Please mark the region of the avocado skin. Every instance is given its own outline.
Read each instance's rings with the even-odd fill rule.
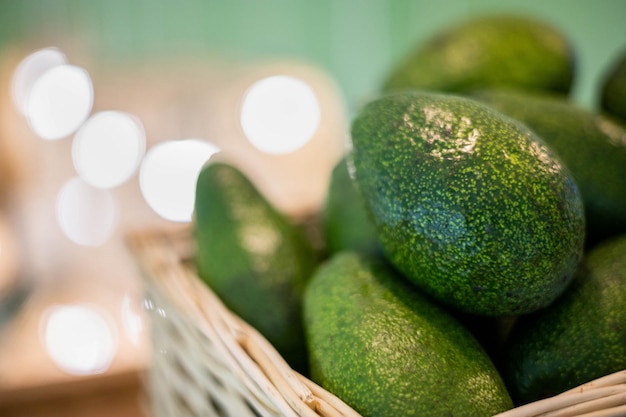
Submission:
[[[595,379],[626,368],[626,236],[620,236],[604,242],[587,253],[572,285],[554,304],[541,311],[518,318],[510,334],[505,351],[505,368],[503,373],[515,401],[519,404],[535,401],[545,397],[557,394]]]
[[[306,290],[304,301],[304,314],[313,380],[339,397],[364,417],[431,416],[490,416],[512,408],[511,399],[494,365],[470,333],[444,310],[419,293],[380,258],[352,252],[344,252],[335,255],[318,269]]]
[[[356,188],[356,184],[350,175],[349,161],[348,157],[343,157],[333,169],[325,202],[322,209],[322,227],[327,255],[332,255],[339,252],[349,250],[375,254],[380,254],[382,251],[378,242],[374,226],[365,209],[362,197]]]
[[[600,98],[600,108],[607,113],[618,119],[623,123],[626,123],[626,49],[619,56],[615,62],[605,75],[601,85]]]
[[[592,246],[605,239],[626,232],[626,127],[603,114],[581,108],[575,104],[560,96],[516,91],[496,90],[485,90],[471,95],[501,112],[522,122],[540,136],[568,167],[580,189],[586,212],[588,246]]]
[[[351,132],[356,179],[374,223],[386,257],[410,280],[442,303],[470,314],[493,316],[512,316],[530,312],[549,305],[569,284],[582,255],[585,223],[582,202],[577,186],[566,168],[539,138],[521,124],[474,100],[443,94],[413,92],[385,96],[366,105],[353,121]]]
[[[278,212],[237,168],[224,162],[217,162],[206,165],[201,171],[197,183],[194,219],[194,229],[196,248],[195,262],[199,276],[220,298],[228,308],[263,334],[291,366],[302,372],[308,372],[307,355],[302,324],[301,305],[304,288],[317,265],[313,249],[301,230],[291,223],[282,213]]]
[[[522,16],[494,15],[474,18],[458,23],[421,44],[393,69],[384,84],[383,91],[393,92],[411,89],[464,93],[477,88],[492,87],[510,87],[525,90],[544,90],[565,94],[569,93],[573,81],[575,57],[570,43],[563,33],[546,23]]]

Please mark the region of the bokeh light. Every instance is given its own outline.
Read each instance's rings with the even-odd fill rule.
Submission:
[[[59,193],[57,200],[57,217],[59,225],[65,235],[75,243],[85,246],[99,246],[103,244],[111,237],[115,230],[118,222],[118,209],[116,201],[110,191],[91,186],[78,177],[74,177],[65,182]]]
[[[49,356],[60,369],[70,374],[77,375],[98,374],[106,371],[114,358],[117,350],[117,334],[111,320],[100,310],[88,305],[77,304],[56,305],[47,310],[42,317],[41,326],[41,336],[42,342]]]
[[[85,120],[91,111],[93,103],[93,88],[91,80],[88,74],[84,69],[71,65],[58,65],[46,71],[35,81],[28,95],[26,105],[26,117],[32,130],[43,139],[54,140],[63,138],[75,132]]]
[[[142,316],[138,313],[139,305],[133,301],[133,298],[128,294],[123,297],[121,311],[122,322],[127,336],[133,345],[138,345],[144,328]]]
[[[93,115],[81,126],[74,138],[72,146],[72,160],[78,174],[86,183],[99,188],[113,188],[127,181],[135,172],[145,151],[145,135],[143,127],[138,119],[127,113],[116,111],[104,111]]]
[[[298,150],[310,140],[318,128],[320,121],[320,106],[316,95],[308,84],[298,79],[288,76],[278,75],[262,79],[253,84],[245,94],[241,109],[240,122],[246,136],[253,146],[262,151],[271,154],[286,154]]]
[[[160,143],[148,150],[140,167],[139,179],[141,191],[148,205],[158,214],[167,220],[179,222],[191,222],[193,213],[195,198],[196,181],[202,168],[212,155],[220,150],[210,142],[197,139],[184,139],[186,140],[168,141]]]
[[[67,58],[59,49],[52,47],[39,50],[25,57],[16,68],[14,72],[11,84],[11,94],[14,106],[24,115],[27,114],[26,104],[32,88],[34,84],[45,72],[54,67],[67,63]]]

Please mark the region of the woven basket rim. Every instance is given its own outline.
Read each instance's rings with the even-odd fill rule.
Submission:
[[[126,236],[127,245],[141,272],[145,286],[171,302],[171,308],[187,322],[183,327],[192,326],[215,347],[220,360],[226,364],[217,377],[223,377],[230,391],[238,395],[229,400],[241,403],[235,409],[250,407],[257,414],[264,416],[325,417],[359,417],[360,415],[339,398],[292,369],[268,341],[255,329],[228,309],[211,289],[197,277],[192,260],[194,251],[191,225],[184,225],[136,230]],[[626,369],[597,379],[555,396],[508,410],[493,417],[536,417],[540,416],[565,417],[611,417],[626,416]],[[159,399],[170,393],[159,387]],[[147,381],[149,387],[155,381]],[[149,397],[156,394],[148,392]]]

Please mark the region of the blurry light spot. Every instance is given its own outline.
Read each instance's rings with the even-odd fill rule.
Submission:
[[[153,310],[154,308],[154,304],[151,299],[147,298],[145,298],[143,304],[144,309],[148,311]]]
[[[80,177],[87,183],[95,187],[104,188],[112,188],[121,184],[130,178],[136,170],[145,151],[145,134],[142,126],[138,119],[127,113],[115,111],[105,111],[96,114],[89,118],[80,128],[76,134],[72,146],[72,157],[73,163]]]
[[[48,70],[38,78],[32,87],[26,103],[26,114],[28,122],[33,131],[42,138],[48,140],[60,139],[69,135],[78,129],[88,116],[91,111],[93,102],[93,88],[90,77],[84,69],[70,65],[60,65]]]
[[[99,246],[106,242],[114,232],[118,218],[118,211],[116,202],[109,191],[93,187],[87,184],[79,178],[75,177],[67,181],[63,186],[58,196],[57,203],[57,219],[62,230],[68,238],[79,245],[90,246]]]
[[[22,60],[15,70],[12,80],[11,87],[11,94],[14,105],[23,115],[26,115],[26,106],[27,100],[33,85],[41,75],[53,67],[67,63],[66,57],[61,51],[56,48],[45,48],[31,54]]]
[[[295,151],[305,145],[315,133],[320,123],[320,106],[315,94],[309,85],[302,81],[288,76],[273,76],[258,81],[250,87],[244,97],[241,112],[241,126],[247,138],[257,149],[270,154],[285,154]]]
[[[216,146],[208,142],[196,139],[163,142],[151,148],[147,153],[141,165],[139,177],[141,190],[145,200],[152,209],[162,217],[170,221],[185,222],[191,221],[194,208],[196,183],[199,174],[202,168],[212,155],[219,151]]]
[[[46,351],[55,364],[62,370],[70,374],[81,375],[102,373],[108,369],[117,351],[117,340],[115,330],[103,312],[87,305],[61,305],[50,308],[43,316],[41,337]]]
[[[122,304],[122,309],[121,313],[123,325],[127,335],[133,344],[137,345],[143,330],[143,322],[142,318],[136,310],[132,300],[130,296],[126,295],[123,299]]]

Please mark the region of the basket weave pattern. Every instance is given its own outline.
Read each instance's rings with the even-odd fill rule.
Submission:
[[[291,369],[271,345],[253,328],[226,308],[219,298],[198,278],[193,265],[194,248],[189,226],[175,229],[142,231],[129,236],[128,244],[142,271],[146,293],[145,305],[150,317],[153,356],[145,384],[153,417],[197,417],[218,416],[229,417],[276,416],[309,417],[357,417],[361,416],[338,398]],[[626,371],[621,371],[573,389],[562,394],[501,413],[496,417],[626,417]]]

